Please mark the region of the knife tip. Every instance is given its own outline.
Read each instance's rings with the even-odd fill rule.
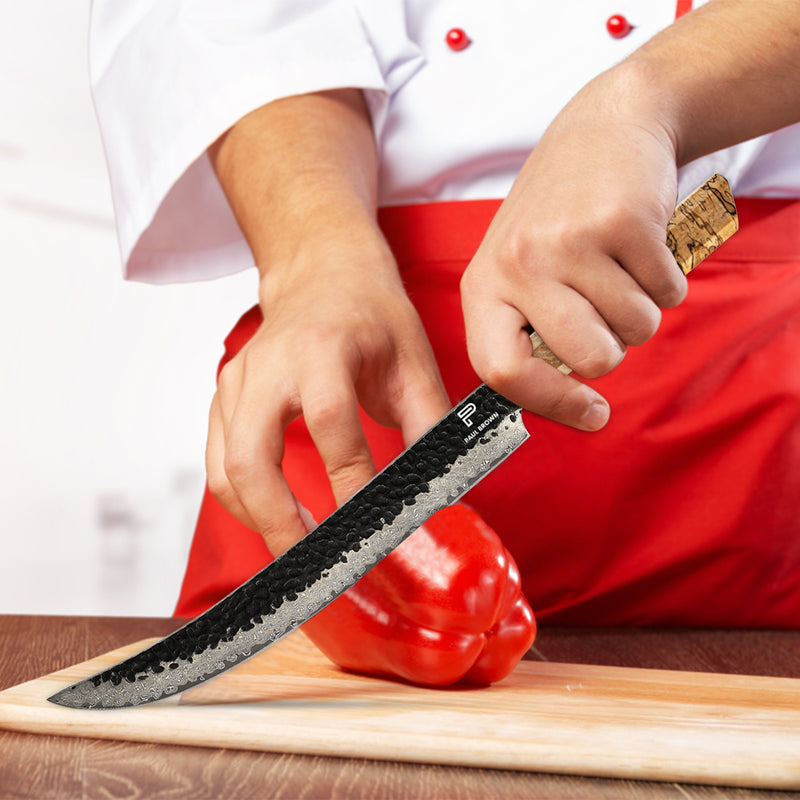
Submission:
[[[96,689],[90,681],[81,681],[81,682],[65,687],[47,698],[48,702],[67,708],[80,709],[90,709],[100,707]]]

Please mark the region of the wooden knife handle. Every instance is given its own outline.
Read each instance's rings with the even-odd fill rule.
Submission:
[[[738,230],[738,218],[734,200],[729,184],[723,176],[715,174],[681,203],[676,209],[667,226],[666,237],[667,244],[681,270],[686,276],[711,253]],[[566,375],[572,370],[555,356],[535,330],[531,335],[534,356],[542,359]]]

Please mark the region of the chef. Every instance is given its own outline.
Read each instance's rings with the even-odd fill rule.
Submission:
[[[370,607],[385,625],[369,647],[397,648],[399,620],[447,632],[447,593],[436,595],[491,537],[494,595],[464,667],[442,679],[427,669],[422,635],[408,670],[353,643],[330,655],[345,666],[433,683],[457,680],[471,664],[512,651],[499,673],[478,669],[473,678],[491,680],[510,668],[532,639],[532,618],[517,590],[516,563],[525,597],[540,620],[561,624],[795,627],[800,619],[800,517],[796,495],[800,479],[800,78],[800,18],[795,1],[563,0],[557,3],[414,0],[319,0],[315,3],[187,0],[181,3],[94,0],[91,43],[94,93],[110,171],[126,278],[157,283],[215,278],[256,265],[260,275],[258,301],[231,333],[210,414],[207,462],[210,491],[204,500],[178,608],[180,615],[200,612],[297,539],[482,381],[524,407],[532,441],[467,495],[472,512],[428,526],[373,572],[361,602],[339,612],[339,622]],[[730,179],[739,206],[741,231],[685,282],[663,241],[675,202],[716,171]],[[532,328],[574,372],[568,377],[530,355]],[[436,621],[414,617],[420,604],[443,611]],[[453,645],[446,636],[436,646],[445,661]]]

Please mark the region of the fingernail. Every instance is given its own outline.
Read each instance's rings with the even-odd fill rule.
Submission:
[[[317,524],[311,512],[296,500],[295,500],[300,516],[307,529],[309,532],[315,528]]]
[[[598,430],[605,426],[610,416],[610,409],[607,403],[601,400],[594,400],[581,419],[581,425],[585,430],[592,431]]]

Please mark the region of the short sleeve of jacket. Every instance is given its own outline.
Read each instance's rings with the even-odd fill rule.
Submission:
[[[267,102],[285,96],[342,87],[364,88],[374,123],[380,127],[390,93],[413,69],[419,53],[406,35],[402,0],[383,0],[379,14],[370,0],[128,0],[94,0],[90,36],[90,60],[93,95],[108,163],[122,258],[127,278],[157,283],[210,278],[251,266],[251,256],[205,153],[207,147],[242,116]]]

